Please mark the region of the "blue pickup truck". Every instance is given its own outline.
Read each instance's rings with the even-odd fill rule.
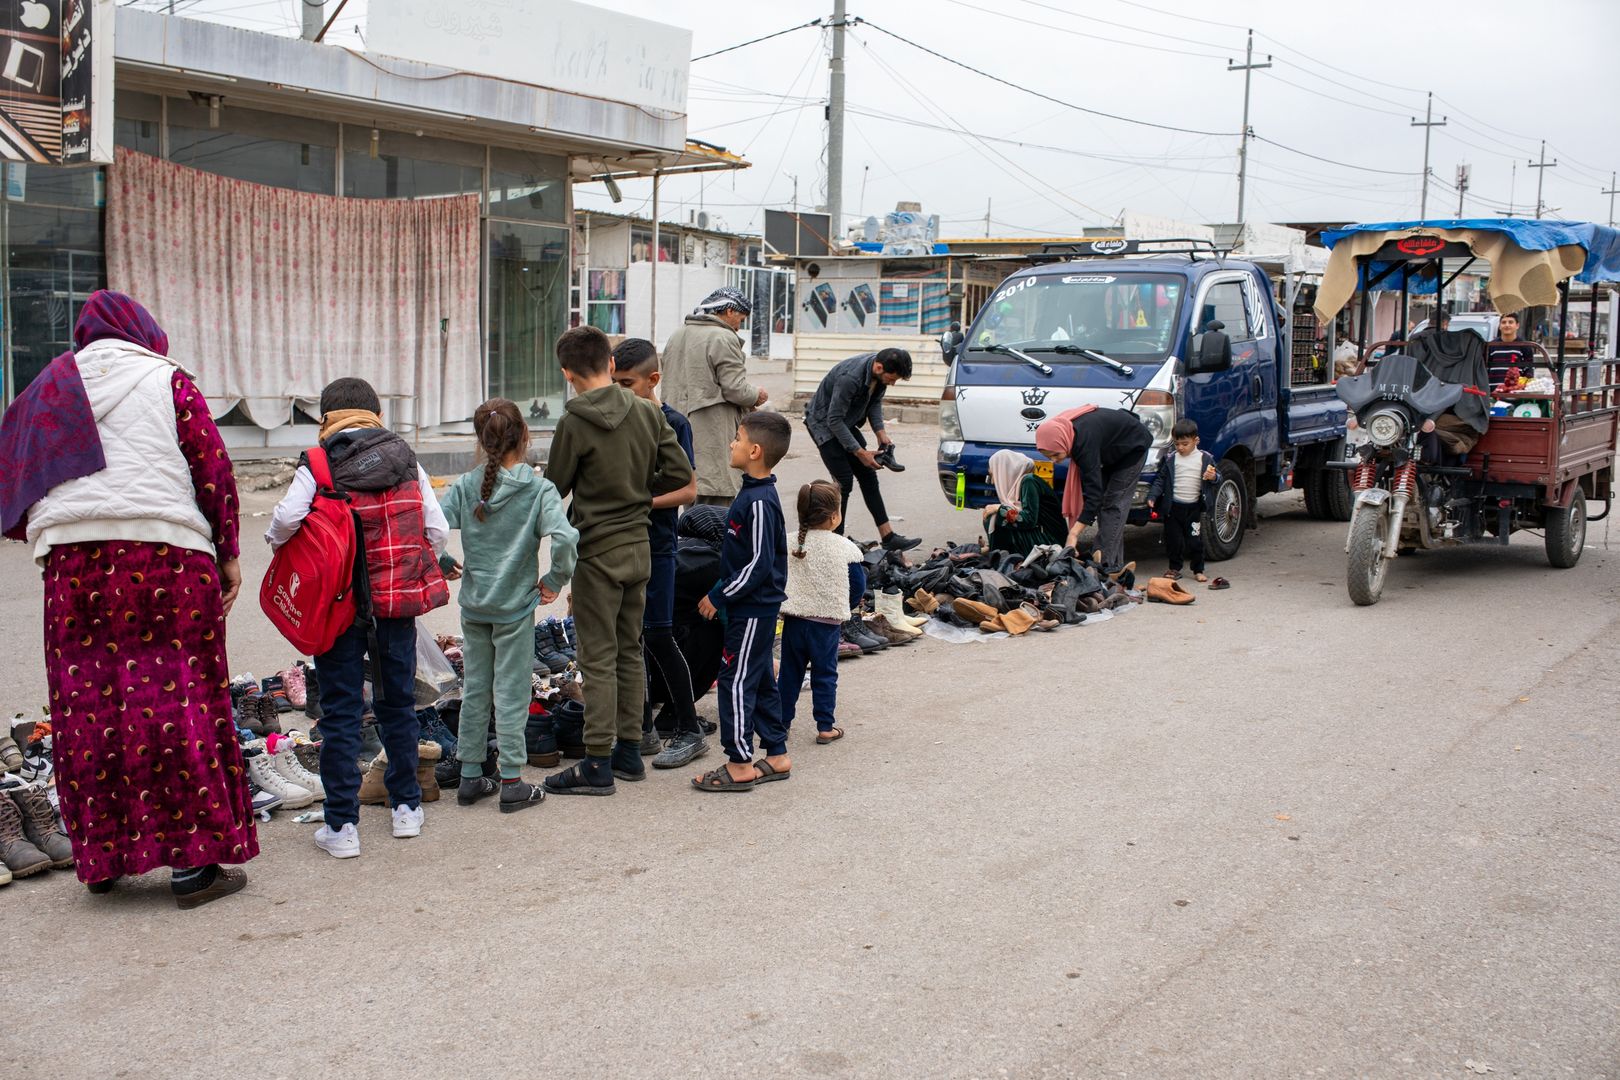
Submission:
[[[1114,240],[1050,248],[1035,266],[1013,273],[991,294],[955,351],[942,404],[938,470],[944,495],[959,506],[982,506],[994,500],[987,459],[1002,447],[1026,452],[1037,461],[1037,473],[1061,486],[1064,465],[1053,467],[1034,451],[1034,430],[1043,419],[1084,403],[1133,411],[1155,437],[1130,521],[1147,524],[1146,491],[1163,455],[1170,451],[1169,429],[1179,417],[1198,422],[1202,446],[1218,461],[1219,487],[1204,537],[1211,559],[1231,558],[1254,521],[1255,500],[1267,493],[1303,488],[1312,516],[1348,521],[1352,499],[1343,472],[1323,467],[1344,454],[1346,411],[1329,384],[1292,386],[1290,324],[1278,307],[1271,278],[1259,264],[1220,255],[1203,243],[1165,252],[1168,241],[1148,245]]]

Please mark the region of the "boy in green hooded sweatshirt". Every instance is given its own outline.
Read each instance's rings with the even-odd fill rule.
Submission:
[[[564,375],[574,391],[555,430],[545,474],[563,496],[573,495],[568,517],[580,534],[580,558],[575,571],[572,606],[578,640],[579,665],[584,675],[586,757],[577,765],[545,779],[546,790],[553,794],[612,795],[615,778],[639,782],[646,774],[640,752],[645,681],[640,640],[651,562],[648,528],[652,498],[687,486],[693,470],[672,429],[656,405],[613,383],[610,342],[600,329],[583,325],[563,333],[555,349]]]
[[[575,568],[578,534],[563,513],[562,499],[551,482],[536,475],[525,461],[530,435],[517,405],[500,397],[482,404],[474,414],[474,428],[486,465],[458,478],[441,501],[449,527],[461,529],[464,568],[445,555],[440,561],[448,578],[464,577],[459,596],[464,640],[464,689],[457,750],[462,772],[456,800],[465,807],[498,793],[501,813],[516,812],[544,801],[544,789],[520,779],[527,758],[525,734],[532,691],[535,607],[554,601]],[[501,780],[498,785],[483,773],[492,703],[494,708]],[[544,578],[537,578],[540,541],[551,537],[551,566]]]

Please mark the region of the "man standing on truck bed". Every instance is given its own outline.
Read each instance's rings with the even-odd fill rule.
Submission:
[[[902,379],[910,379],[913,359],[905,349],[889,348],[878,352],[861,354],[840,362],[826,375],[805,410],[805,424],[824,462],[841,491],[841,517],[847,522],[847,507],[854,485],[858,480],[866,506],[875,521],[883,547],[890,551],[904,551],[917,546],[921,541],[893,532],[878,485],[878,468],[898,469],[893,458],[893,441],[886,432],[882,409],[886,389]],[[869,421],[880,448],[877,452],[867,449],[859,428]],[[842,521],[836,531],[844,532]]]
[[[1066,545],[1075,548],[1089,541],[1103,553],[1104,570],[1113,573],[1124,567],[1123,531],[1153,437],[1133,412],[1082,405],[1042,422],[1035,432],[1038,451],[1054,462],[1069,461],[1062,501],[1063,516],[1070,524]]]

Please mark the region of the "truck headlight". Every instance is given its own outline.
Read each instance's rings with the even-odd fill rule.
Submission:
[[[956,386],[946,386],[940,405],[940,425],[942,442],[954,441],[959,442],[963,440],[963,436],[956,399]]]
[[[1154,390],[1144,390],[1139,395],[1133,411],[1149,432],[1155,447],[1161,447],[1170,443],[1170,431],[1176,420],[1174,398],[1169,392]]]

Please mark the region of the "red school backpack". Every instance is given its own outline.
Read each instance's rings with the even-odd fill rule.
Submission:
[[[326,452],[317,446],[307,452],[306,461],[317,487],[309,512],[295,534],[275,554],[260,589],[260,606],[276,629],[304,655],[317,656],[330,650],[340,636],[362,616],[369,618],[363,535],[348,495],[335,489]]]

